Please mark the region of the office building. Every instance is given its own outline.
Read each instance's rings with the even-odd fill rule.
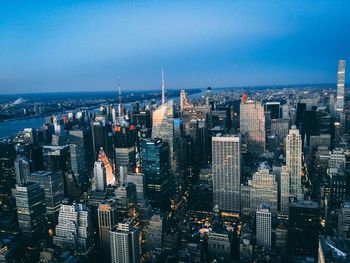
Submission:
[[[281,172],[280,189],[280,215],[284,217],[288,217],[289,211],[290,190],[290,176],[288,170],[286,166],[282,166]]]
[[[296,126],[292,126],[286,138],[286,168],[289,173],[290,177],[290,195],[295,197],[302,201],[302,189],[301,185],[302,167],[302,139]]]
[[[110,244],[111,246],[110,239],[110,230],[118,223],[117,216],[117,203],[115,199],[110,199],[108,200],[102,201],[98,207],[98,217],[99,239],[100,243],[99,249],[100,247],[101,254],[106,262],[110,262]]]
[[[350,237],[350,202],[346,201],[341,206],[339,210],[338,218],[337,235],[344,238]]]
[[[43,146],[43,154],[44,170],[56,172],[57,171],[65,172],[69,170],[70,157],[69,156],[69,147],[68,145],[60,146],[56,146],[47,145]]]
[[[112,158],[113,154],[113,132],[111,123],[107,122],[103,119],[102,120],[96,121],[91,123],[92,129],[91,127],[92,133],[92,139],[93,143],[92,143],[94,155],[93,154],[93,159],[95,159],[99,156],[100,152],[100,149],[103,148],[109,158]]]
[[[86,191],[90,185],[89,180],[92,168],[90,164],[93,159],[93,154],[92,143],[90,142],[91,138],[91,130],[70,130],[69,133],[69,140],[70,158],[71,168],[73,172],[75,178],[80,188]]]
[[[259,205],[259,206],[256,211],[256,237],[257,245],[259,246],[268,248],[271,247],[271,238],[272,234],[271,221],[271,212],[269,207],[270,206],[262,204],[264,205]]]
[[[99,153],[97,161],[102,162],[103,162],[106,175],[106,184],[109,185],[114,185],[116,181],[115,178],[112,165],[110,162],[110,160],[106,154],[103,148],[101,148]]]
[[[107,178],[106,169],[103,161],[95,161],[93,173],[92,190],[95,191],[104,191],[107,185]]]
[[[18,219],[19,227],[23,235],[25,243],[29,245],[34,243],[44,237],[45,233],[46,233],[45,226],[46,207],[45,206],[45,194],[44,190],[39,183],[29,182],[25,185],[16,185],[16,196],[15,194],[16,202]]]
[[[141,149],[142,171],[145,177],[146,195],[150,202],[153,208],[160,208],[161,210],[165,210],[169,209],[169,200],[171,193],[171,187],[170,183],[171,179],[171,174],[169,170],[169,158],[168,143],[162,142],[161,138],[156,140],[141,140]]]
[[[227,231],[212,231],[209,236],[208,243],[208,249],[209,259],[212,260],[220,258],[224,258],[224,262],[231,262],[231,241],[229,237],[229,235]]]
[[[278,188],[277,183],[275,179],[275,175],[269,173],[269,169],[259,169],[253,176],[250,186],[250,201],[251,211],[254,212],[263,204],[268,205],[271,213],[277,213]]]
[[[115,148],[115,164],[116,174],[119,180],[120,184],[124,183],[126,179],[126,175],[129,170],[133,170],[135,168],[136,164],[136,155],[135,148],[133,145],[132,147],[124,148]]]
[[[248,147],[249,151],[254,155],[255,154],[259,155],[265,152],[265,118],[264,107],[258,102],[249,100],[241,103],[240,106],[240,133],[246,133],[248,137]]]
[[[213,183],[213,197],[214,207],[227,212],[240,213],[240,191],[241,169],[240,137],[235,136],[224,136],[220,137],[212,137],[212,161]]]
[[[145,238],[145,250],[148,252],[153,252],[157,250],[161,250],[163,247],[163,219],[159,213],[155,213],[151,218],[147,227],[147,230]]]
[[[17,157],[14,163],[14,165],[16,176],[16,183],[19,185],[25,185],[28,181],[28,177],[30,173],[30,161],[27,159],[23,157],[21,158]]]
[[[269,111],[271,116],[271,120],[273,119],[277,119],[281,118],[281,107],[280,102],[277,102],[269,101],[265,103],[265,111]]]
[[[314,257],[316,260],[318,252],[319,234],[320,215],[320,211],[317,203],[310,201],[298,201],[290,204],[289,209],[288,239],[287,241],[288,253],[291,256]]]
[[[60,172],[36,171],[28,176],[29,181],[39,183],[44,190],[45,194],[45,200],[46,210],[47,214],[54,224],[56,223],[56,219],[58,215],[60,209],[61,203],[64,197],[64,183],[62,173]]]

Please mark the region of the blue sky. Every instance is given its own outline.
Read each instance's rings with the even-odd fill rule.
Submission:
[[[308,83],[336,83],[337,60],[348,59],[350,54],[350,1],[267,1],[80,1],[76,0],[46,1],[32,1],[0,0],[0,93],[55,91],[94,91],[116,89],[119,75],[123,89],[159,89],[161,84],[161,68],[164,67],[166,88],[185,88],[293,84]]]

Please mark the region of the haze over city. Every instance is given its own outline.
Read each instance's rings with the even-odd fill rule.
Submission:
[[[146,90],[159,88],[161,67],[164,68],[168,88],[201,88],[209,86],[218,87],[293,84],[336,83],[335,62],[339,59],[347,59],[350,50],[348,29],[350,25],[348,14],[350,7],[350,1],[243,1],[79,1],[48,1],[0,1],[0,93],[16,93],[70,91],[94,91],[115,89],[120,75],[123,89],[130,90],[141,89]]]

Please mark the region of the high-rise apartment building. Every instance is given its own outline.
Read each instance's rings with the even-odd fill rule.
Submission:
[[[240,105],[240,133],[246,133],[248,137],[248,149],[252,154],[256,154],[261,155],[265,150],[265,118],[264,107],[258,102],[249,100],[247,101],[243,101]]]
[[[90,209],[84,204],[78,203],[80,204],[74,203],[72,205],[62,204],[60,210],[58,220],[58,224],[55,230],[55,235],[53,239],[54,244],[65,249],[75,249],[80,254],[86,254],[91,247],[92,243],[92,229]]]
[[[139,229],[131,224],[132,223],[128,221],[124,221],[126,222],[120,223],[116,226],[110,231],[111,253],[111,263],[140,263],[140,252],[139,233]]]
[[[213,183],[213,198],[214,206],[221,210],[234,213],[240,213],[240,191],[241,169],[241,162],[240,139],[238,136],[224,136],[220,137],[212,137],[212,161]]]
[[[337,90],[337,94],[335,106],[335,111],[338,113],[343,112],[344,108],[344,104],[345,88],[345,64],[346,66],[345,60],[339,60],[338,65],[338,75]]]
[[[270,206],[262,204],[264,205],[259,205],[259,206],[256,211],[256,238],[257,244],[258,246],[267,247],[265,248],[271,247],[271,237],[272,233],[271,224],[271,212],[269,207]]]

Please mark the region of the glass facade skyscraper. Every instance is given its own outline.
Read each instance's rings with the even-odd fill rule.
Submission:
[[[168,143],[162,142],[161,138],[156,140],[142,140],[141,143],[142,172],[144,173],[145,178],[146,190],[146,194],[152,206],[164,210],[168,209],[170,190],[170,184],[171,174],[169,170],[169,158]]]
[[[170,162],[169,165],[173,172],[175,168],[174,142],[174,105],[173,100],[169,100],[168,102],[162,105],[156,109],[153,113],[152,137],[152,139],[162,139],[163,141],[168,143],[169,157]]]

